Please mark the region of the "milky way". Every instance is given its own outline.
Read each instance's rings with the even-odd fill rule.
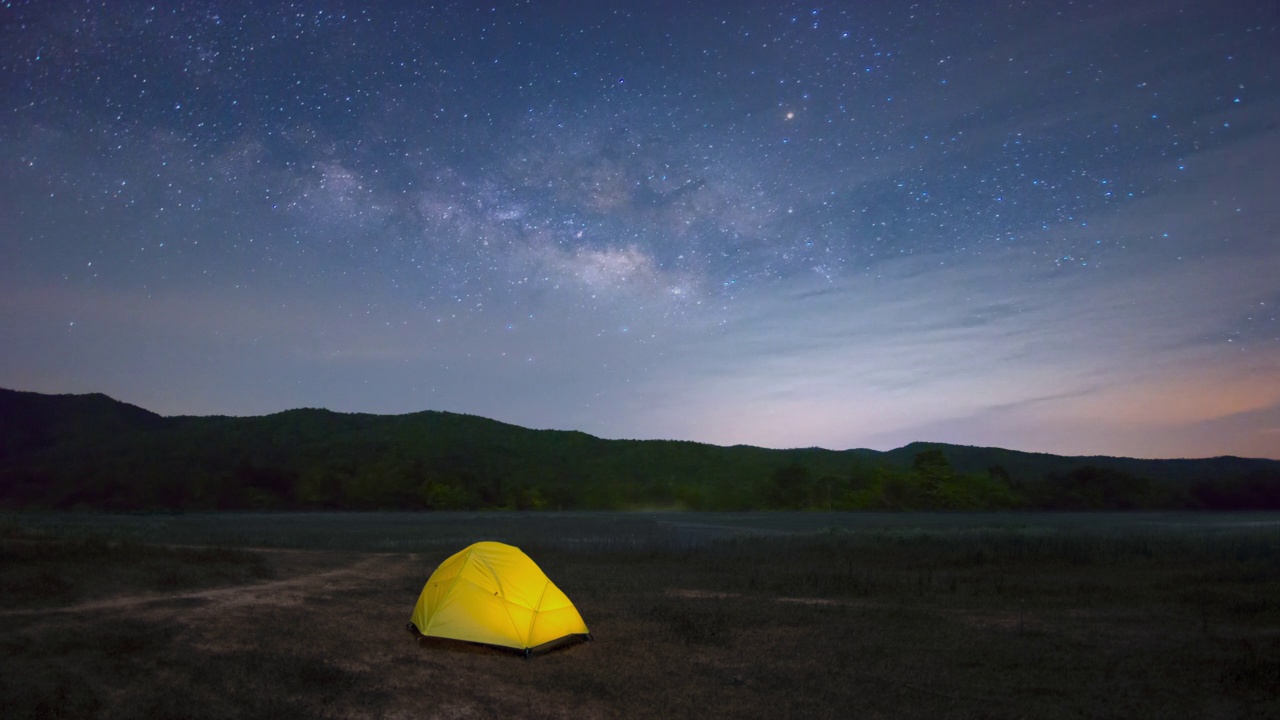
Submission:
[[[654,437],[773,446],[892,447],[918,438],[1071,454],[1280,455],[1280,16],[1273,2],[1048,2],[668,3],[653,2],[465,3],[0,2],[0,386],[47,392],[102,392],[165,414],[257,414],[304,406],[379,413],[442,409],[613,437]]]

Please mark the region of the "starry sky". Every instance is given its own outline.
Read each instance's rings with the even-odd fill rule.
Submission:
[[[177,2],[0,0],[0,386],[49,393],[102,392],[166,415],[259,415],[302,406],[378,414],[446,410],[612,438],[666,438],[773,447],[892,448],[920,439],[1058,453],[1149,457],[1280,456],[1280,11],[1273,0],[729,1],[405,2]]]

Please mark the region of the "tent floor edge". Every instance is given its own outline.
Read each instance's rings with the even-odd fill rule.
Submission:
[[[433,646],[443,650],[464,651],[468,648],[492,651],[502,654],[512,655],[528,658],[545,653],[584,637],[580,635],[570,635],[538,646],[524,648],[516,646],[504,645],[421,634],[416,628],[411,628],[412,632],[415,636],[420,646]]]
[[[585,642],[590,642],[592,638],[590,633],[584,634],[570,634],[527,649],[527,652],[533,655],[541,655],[569,645]]]

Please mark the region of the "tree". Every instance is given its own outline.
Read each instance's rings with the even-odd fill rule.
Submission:
[[[769,507],[780,509],[797,509],[809,506],[812,492],[811,472],[797,461],[791,463],[778,469],[772,474],[766,495],[766,501]]]
[[[839,478],[830,474],[819,477],[812,487],[812,500],[815,507],[822,509],[830,510],[841,489],[841,482]]]
[[[913,467],[916,473],[924,477],[949,477],[953,472],[950,464],[942,450],[937,448],[932,448],[916,453],[913,459]]]
[[[940,449],[934,448],[919,452],[914,456],[913,467],[923,492],[927,498],[926,502],[932,506],[945,505],[942,501],[943,487],[955,479],[955,474],[948,460]]]

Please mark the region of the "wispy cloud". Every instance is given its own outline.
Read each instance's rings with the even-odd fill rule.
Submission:
[[[997,432],[968,432],[964,420],[999,411],[1013,421],[999,424],[1013,435],[1017,424],[1035,421],[1040,427],[1110,427],[1114,432],[1208,421],[1280,402],[1280,378],[1274,374],[1274,350],[1237,348],[1223,330],[1273,268],[1247,260],[1228,259],[1113,268],[1041,279],[1008,272],[1013,263],[968,263],[930,270],[928,260],[889,266],[880,278],[792,291],[744,301],[749,308],[727,328],[673,351],[679,373],[651,377],[650,395],[673,399],[647,408],[651,423],[670,422],[667,432],[650,428],[649,435],[695,436],[718,442],[852,446],[922,439],[927,432],[946,430],[941,440],[1002,443]],[[1065,436],[1055,443],[1042,436],[1037,444],[1047,450],[1078,446]],[[1220,290],[1205,301],[1204,283]],[[676,414],[674,404],[696,410]]]

